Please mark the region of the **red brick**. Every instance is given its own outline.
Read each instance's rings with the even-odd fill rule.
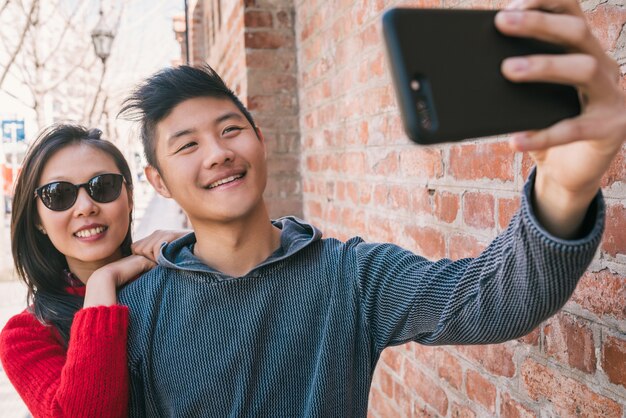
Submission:
[[[358,203],[362,205],[366,205],[371,202],[372,196],[372,189],[370,184],[366,183],[360,183],[358,189],[358,197],[359,199]],[[353,196],[351,192],[350,194],[351,198]]]
[[[626,387],[626,340],[621,339],[611,336],[607,336],[602,347],[602,367],[612,383]]]
[[[460,207],[460,199],[458,195],[452,193],[446,192],[436,192],[434,202],[435,208],[435,212],[438,218],[446,223],[450,223],[454,222],[457,217],[458,212]]]
[[[423,405],[421,402],[417,401],[414,404],[411,416],[413,418],[438,418],[442,415],[435,413],[428,408],[428,406]]]
[[[463,372],[459,361],[452,355],[443,350],[438,353],[437,363],[438,367],[437,368],[439,376],[445,380],[457,390],[461,389],[463,377]]]
[[[367,224],[367,233],[370,241],[389,242],[393,242],[394,237],[397,232],[397,226],[391,227],[391,223],[389,219],[385,217],[381,217],[377,215],[370,215]]]
[[[397,173],[399,164],[399,158],[398,153],[392,151],[381,155],[381,151],[377,151],[375,155],[370,154],[369,159],[371,170],[375,174],[388,176]]]
[[[249,74],[248,79],[248,95],[274,95],[280,93],[287,93],[291,92],[294,96],[297,95],[297,80],[295,75],[286,73],[274,73],[268,74],[260,71]]]
[[[427,258],[434,259],[442,258],[445,254],[445,243],[443,234],[434,228],[411,226],[409,225],[404,228],[405,234],[411,241],[417,253]]]
[[[495,226],[495,218],[494,213],[495,207],[495,200],[493,196],[485,193],[468,192],[463,195],[463,218],[465,223],[469,226],[480,228],[491,228]]]
[[[480,242],[473,237],[464,235],[455,234],[449,238],[448,249],[449,247],[448,255],[450,259],[455,260],[462,259],[460,258],[474,257],[478,256],[486,247],[485,243]]]
[[[619,204],[607,206],[606,219],[606,227],[602,243],[602,249],[610,255],[614,257],[618,254],[626,254],[626,206]]]
[[[472,370],[468,370],[466,374],[466,391],[468,398],[479,403],[492,413],[495,413],[496,394],[497,395],[496,387],[487,379],[478,373]]]
[[[307,217],[320,218],[321,218],[322,214],[322,208],[319,202],[309,200],[305,204],[305,213],[308,213]]]
[[[292,29],[293,27],[292,14],[286,11],[283,10],[276,12],[276,16],[278,21],[278,28],[285,29]]]
[[[390,374],[386,371],[384,367],[380,367],[377,371],[378,376],[378,384],[382,391],[387,397],[392,398],[394,397],[393,392],[394,380]]]
[[[425,187],[413,187],[410,197],[410,205],[409,209],[412,214],[416,215],[420,215],[431,214],[433,210],[431,198],[431,194],[429,189]]]
[[[394,381],[394,397],[393,399],[396,405],[400,412],[400,415],[404,415],[408,416],[412,413],[413,409],[413,404],[414,396],[408,391],[410,390],[405,383],[399,383],[396,381]]]
[[[440,415],[446,415],[448,408],[448,399],[445,391],[438,386],[437,382],[433,380],[420,371],[412,362],[407,362],[406,365],[404,379],[407,382],[411,382],[411,389],[422,399],[429,405],[436,409]]]
[[[265,11],[253,11],[247,10],[244,15],[244,23],[246,27],[272,27],[272,13]]]
[[[396,347],[391,347],[384,350],[381,355],[380,360],[383,364],[385,364],[399,375],[402,374],[403,369],[403,365],[405,361],[406,357],[406,350],[401,346]]]
[[[437,354],[438,348],[431,346],[427,346],[419,344],[410,343],[405,345],[408,350],[410,361],[414,361],[416,360],[420,363],[420,367],[425,366],[431,370],[436,370],[437,362]]]
[[[503,418],[533,418],[538,415],[533,411],[512,398],[507,394],[503,393],[501,398],[500,417]]]
[[[354,231],[364,231],[366,228],[365,218],[366,220],[365,212],[362,210],[354,210],[350,208],[344,208],[342,211],[342,218],[341,225],[349,229],[350,233],[349,234],[351,238],[356,232]]]
[[[341,156],[341,172],[349,174],[351,176],[357,176],[361,175],[365,173],[366,159],[364,152],[347,152]]]
[[[520,206],[520,201],[521,201],[519,197],[515,197],[513,198],[506,198],[498,199],[498,224],[501,229],[505,229],[508,225],[514,214],[516,213]]]
[[[292,35],[286,32],[270,31],[260,31],[256,32],[245,32],[245,48],[262,49],[294,48],[294,39]]]
[[[617,182],[626,183],[626,147],[622,147],[621,151],[620,151],[603,177],[601,185],[603,187],[608,187]],[[626,84],[624,84],[622,89],[626,90]],[[622,79],[626,81],[626,77]]]
[[[546,353],[561,362],[569,365],[587,373],[594,373],[596,369],[596,365],[595,346],[592,331],[586,322],[571,315],[565,313],[561,313],[556,316],[551,318],[544,327],[545,347]]]
[[[587,19],[594,35],[598,38],[602,46],[603,50],[607,50],[611,51],[615,49],[617,40],[626,22],[626,11],[623,7],[603,5],[600,5],[590,12],[586,13]]]
[[[539,341],[541,333],[541,327],[538,327],[525,336],[518,339],[518,341],[528,345],[537,346],[539,345]]]
[[[440,178],[443,174],[443,165],[441,151],[436,149],[413,147],[403,150],[400,156],[400,170],[402,175],[406,178],[412,178],[419,177],[428,179],[433,178]]]
[[[450,148],[450,162],[448,165],[448,172],[457,179],[469,179],[469,180],[485,178],[506,181],[512,181],[514,178],[513,170],[514,164],[514,154],[511,150],[506,142],[490,144],[483,143],[479,144],[473,144],[455,145]]]
[[[399,415],[397,409],[392,406],[392,402],[390,402],[390,399],[385,396],[380,389],[376,388],[372,388],[370,392],[369,407],[380,416],[385,417],[391,417]]]
[[[622,321],[626,319],[626,277],[620,274],[612,273],[607,268],[598,272],[586,272],[578,284],[571,300],[575,302],[585,309],[601,317],[606,316],[610,316]]]
[[[451,417],[454,418],[474,418],[476,417],[476,413],[471,409],[467,406],[456,404],[458,403],[453,403],[451,409]]]
[[[457,350],[477,364],[485,368],[485,370],[492,374],[507,377],[513,377],[515,373],[515,365],[513,361],[513,350],[505,343],[502,344],[456,346]]]
[[[531,157],[529,153],[526,152],[522,154],[521,174],[523,179],[527,179],[530,174],[531,171],[535,164]]]
[[[246,67],[249,69],[258,69],[271,70],[275,72],[290,72],[296,69],[296,58],[293,53],[293,51],[285,50],[253,49],[248,49],[246,52]]]
[[[548,399],[557,416],[595,417],[612,418],[621,418],[623,414],[623,408],[618,402],[594,392],[585,385],[571,378],[561,375],[555,370],[527,358],[521,366],[522,386],[533,400],[537,401]]]
[[[400,185],[395,185],[390,188],[389,193],[389,207],[393,209],[406,209],[409,207],[410,195],[410,190],[406,186]]]

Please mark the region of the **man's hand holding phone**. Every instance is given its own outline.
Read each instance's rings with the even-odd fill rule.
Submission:
[[[570,238],[577,234],[590,203],[599,189],[602,177],[621,148],[626,136],[626,96],[619,83],[620,73],[618,65],[605,54],[599,42],[591,33],[579,4],[574,0],[517,0],[496,15],[496,27],[504,34],[517,37],[527,37],[562,45],[567,49],[567,53],[560,55],[538,55],[504,60],[501,73],[508,79],[515,82],[552,82],[577,86],[581,99],[582,111],[579,116],[561,121],[545,129],[513,134],[510,143],[513,150],[520,151],[529,151],[537,166],[537,174],[535,186],[535,208],[540,221],[547,230],[559,237]]]

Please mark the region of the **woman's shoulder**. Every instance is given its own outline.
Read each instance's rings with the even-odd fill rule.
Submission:
[[[6,353],[21,346],[20,342],[28,340],[31,341],[35,338],[39,337],[50,338],[51,334],[49,327],[41,323],[32,312],[27,309],[9,319],[0,332],[0,356],[5,357]]]
[[[1,332],[3,333],[6,331],[17,328],[28,327],[39,327],[46,328],[36,317],[28,307],[21,312],[11,317],[4,326]]]
[[[40,322],[36,317],[29,309],[25,309],[25,310],[11,317],[4,326],[0,332],[0,341],[16,333],[22,332],[29,333],[33,331],[38,332],[49,329],[48,327]]]

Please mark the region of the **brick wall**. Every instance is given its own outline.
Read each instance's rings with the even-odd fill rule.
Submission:
[[[304,217],[321,227],[326,236],[347,237],[359,234],[370,241],[391,241],[431,258],[475,256],[505,227],[519,204],[519,194],[531,165],[528,156],[510,153],[504,138],[425,148],[411,145],[402,131],[380,35],[380,14],[393,5],[492,8],[503,5],[500,1],[472,0],[468,1],[298,0],[228,0],[238,14],[231,24],[239,29],[218,47],[210,47],[208,61],[227,74],[231,67],[219,56],[237,51],[237,66],[244,62],[247,69],[232,71],[226,80],[235,82],[275,150],[289,155],[270,158],[270,166],[282,167],[270,180],[267,193],[274,198],[286,186],[287,194],[300,191],[293,158],[300,160]],[[433,348],[412,344],[385,350],[376,372],[370,398],[371,417],[410,416],[464,417],[501,415],[505,417],[554,416],[624,417],[626,408],[626,147],[603,182],[608,209],[607,228],[599,253],[564,309],[525,338],[500,345]],[[584,3],[587,15],[607,51],[620,60],[624,74],[626,63],[626,8],[618,1],[595,0]],[[288,36],[295,25],[295,39]],[[297,88],[298,103],[291,94]],[[240,60],[245,47],[245,61]]]

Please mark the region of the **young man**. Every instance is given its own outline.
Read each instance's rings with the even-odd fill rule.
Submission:
[[[175,199],[186,212],[195,232],[163,247],[158,267],[120,291],[119,300],[130,307],[129,357],[132,383],[131,406],[133,416],[365,416],[371,377],[383,348],[412,341],[424,344],[472,344],[495,343],[522,336],[558,310],[568,300],[600,241],[605,209],[599,189],[600,179],[626,137],[626,115],[616,64],[607,58],[586,27],[578,4],[572,0],[528,0],[517,9],[548,9],[555,13],[516,10],[499,14],[496,22],[501,31],[516,36],[531,36],[567,45],[572,54],[505,61],[503,74],[515,81],[554,81],[577,85],[584,103],[583,115],[545,130],[513,136],[513,148],[534,151],[536,168],[525,187],[520,210],[503,233],[476,259],[429,261],[391,244],[369,244],[356,237],[346,242],[323,238],[315,227],[293,217],[270,221],[262,195],[266,181],[265,140],[246,109],[212,70],[183,67],[163,70],[147,80],[127,101],[123,112],[135,112],[142,124],[142,136],[148,161],[147,178],[160,194]]]

